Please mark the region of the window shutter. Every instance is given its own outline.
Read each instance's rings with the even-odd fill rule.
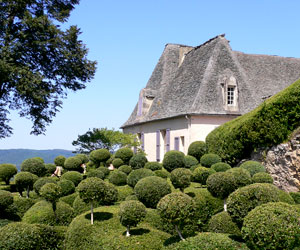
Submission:
[[[166,152],[170,151],[170,129],[166,129]]]
[[[157,162],[160,162],[160,130],[157,130],[156,133],[156,158]]]
[[[178,151],[179,151],[179,137],[175,137],[174,140],[174,149]]]
[[[143,152],[144,150],[144,132],[141,132],[141,148]]]
[[[135,155],[137,152],[137,147],[135,145],[133,149],[134,153]],[[136,142],[136,138],[134,138],[134,142]]]

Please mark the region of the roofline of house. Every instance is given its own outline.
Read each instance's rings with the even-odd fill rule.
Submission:
[[[140,122],[137,122],[133,124],[125,125],[121,126],[120,129],[125,129],[123,128],[131,127],[144,124],[146,123],[160,121],[165,120],[182,117],[189,116],[200,116],[198,115],[207,116],[232,116],[237,117],[243,115],[240,113],[234,113],[220,114],[216,114],[198,113],[185,113],[187,114],[182,114],[174,116],[170,116],[170,117],[154,119]]]

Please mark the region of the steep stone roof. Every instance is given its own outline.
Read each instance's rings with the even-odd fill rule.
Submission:
[[[167,44],[145,88],[141,90],[139,97],[139,101],[128,120],[123,124],[122,128],[142,123],[185,115],[198,115],[202,114],[211,115],[240,115],[250,111],[257,106],[265,99],[277,93],[295,81],[300,78],[300,59],[275,56],[246,54],[241,52],[233,51],[228,42],[222,34],[213,38],[201,45],[196,47],[174,44]],[[232,76],[237,80],[238,98],[238,109],[234,111],[230,110],[224,108],[224,94],[222,88],[224,81]]]

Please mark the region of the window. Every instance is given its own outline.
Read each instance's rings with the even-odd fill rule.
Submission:
[[[235,87],[231,87],[231,86],[227,88],[227,105],[235,105],[234,101],[234,97]]]

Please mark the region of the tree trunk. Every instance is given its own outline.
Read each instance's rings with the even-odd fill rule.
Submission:
[[[185,240],[182,235],[177,225],[175,225],[176,232],[177,232],[181,240],[185,241]]]
[[[127,226],[126,229],[126,236],[129,237],[130,235],[130,231],[129,233],[130,229],[130,226]]]
[[[227,199],[225,197],[224,202],[224,211],[227,211]]]
[[[91,202],[91,224],[93,225],[94,220],[93,217],[93,202]]]
[[[25,197],[29,198],[29,194],[30,190],[29,185],[27,188],[27,196]]]
[[[55,217],[56,222],[58,223],[58,218],[56,212],[56,202],[52,202],[52,207]]]

